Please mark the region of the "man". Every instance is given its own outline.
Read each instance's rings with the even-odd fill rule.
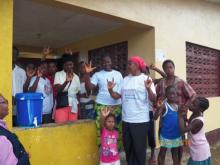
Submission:
[[[12,72],[12,93],[13,109],[13,126],[17,125],[16,124],[16,112],[15,101],[15,97],[17,93],[22,93],[23,91],[23,87],[26,80],[26,74],[25,72],[21,67],[18,61],[19,50],[14,45],[13,47],[13,52],[12,65],[13,69]]]

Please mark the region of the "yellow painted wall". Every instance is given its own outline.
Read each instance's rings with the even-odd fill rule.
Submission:
[[[92,15],[96,11],[118,17],[155,27],[155,50],[160,50],[165,53],[166,57],[174,60],[176,67],[176,75],[180,76],[181,78],[186,79],[186,48],[185,43],[186,41],[217,49],[220,50],[220,29],[219,31],[220,23],[220,5],[218,4],[200,0],[192,0],[188,1],[178,0],[124,0],[111,1],[107,0],[96,0],[92,1],[88,0],[81,1],[75,0],[58,0],[58,1],[74,5],[76,7],[81,7],[87,9]],[[206,131],[210,131],[214,129],[220,128],[218,117],[220,107],[219,103],[220,99],[218,96],[217,98],[209,98],[211,106],[205,115],[206,119]],[[155,59],[158,66],[161,66],[161,63]]]
[[[98,151],[96,141],[96,127],[94,121],[78,121],[76,122],[58,126],[55,124],[50,125],[49,127],[45,127],[33,129],[12,129],[18,136],[31,156],[31,164],[34,165],[88,165],[94,165],[98,164]],[[13,2],[12,0],[0,0],[0,67],[0,72],[1,76],[0,83],[0,91],[9,101],[10,106],[9,107],[10,111],[8,117],[6,117],[6,122],[10,129],[12,124],[12,111],[11,100],[12,78],[12,42]]]
[[[30,129],[26,130],[15,130],[16,134],[19,136],[25,147],[31,156],[31,164],[34,165],[96,165],[98,162],[98,151],[96,141],[96,127],[94,121],[80,121],[76,122],[58,126],[55,124],[51,124],[47,127]]]
[[[63,52],[64,48],[65,47],[67,47],[72,48],[73,52],[79,52],[80,54],[80,60],[84,60],[87,61],[88,54],[88,50],[90,50],[113,44],[124,41],[128,41],[128,54],[129,56],[136,55],[142,56],[148,62],[146,63],[150,63],[154,62],[154,30],[153,28],[145,27],[138,27],[130,25],[125,25],[121,27],[105,33],[101,34],[88,38],[82,40],[69,45],[64,46],[63,48],[58,49],[59,52]]]
[[[5,96],[8,100],[9,101],[9,105],[10,113],[6,119],[9,127],[11,127],[12,123],[12,119],[11,115],[12,113],[11,108],[12,94],[11,83],[8,82],[12,82],[12,73],[11,75],[12,67],[12,25],[13,9],[12,11],[13,1],[11,0],[0,0],[0,67],[0,72],[1,76],[0,81],[0,93]]]

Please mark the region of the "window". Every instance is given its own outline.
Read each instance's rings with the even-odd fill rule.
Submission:
[[[191,85],[198,95],[206,97],[211,97],[220,96],[220,51],[206,47],[187,42],[186,43],[186,52],[187,78],[187,82]]]
[[[125,42],[118,43],[111,45],[109,45],[104,47],[91,50],[89,50],[88,55],[89,62],[90,61],[92,61],[92,64],[97,67],[98,67],[98,70],[101,66],[101,59],[103,55],[108,55],[111,57],[112,61],[113,68],[119,71],[124,75],[126,72],[126,66],[128,58],[128,44],[125,40]]]

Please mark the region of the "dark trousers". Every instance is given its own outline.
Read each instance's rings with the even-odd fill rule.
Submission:
[[[155,148],[156,147],[155,136],[155,126],[153,117],[153,113],[151,110],[149,114],[150,118],[149,124],[148,135],[148,144],[151,148]]]
[[[149,124],[148,122],[140,123],[132,123],[122,122],[122,132],[124,149],[126,154],[126,157],[127,165],[146,165],[146,147],[147,149],[146,143],[147,135]]]

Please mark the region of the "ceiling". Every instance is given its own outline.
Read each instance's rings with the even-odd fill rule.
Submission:
[[[106,32],[119,27],[123,24],[115,21],[114,21],[96,17],[71,9],[65,9],[60,7],[50,6],[46,4],[38,3],[34,1],[28,0],[18,0],[14,2],[14,27],[13,42],[17,45],[37,47],[43,47],[49,45],[53,48],[58,48],[63,46],[88,37],[94,36],[101,33]]]
[[[205,0],[207,1],[220,4],[220,0]]]

